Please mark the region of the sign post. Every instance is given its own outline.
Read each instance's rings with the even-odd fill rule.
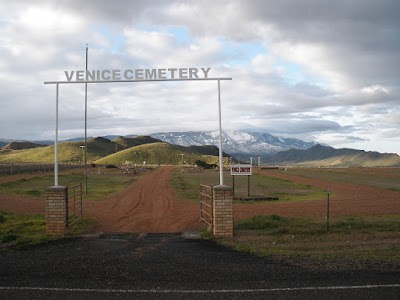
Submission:
[[[235,176],[240,176],[247,175],[248,177],[248,184],[247,195],[249,198],[250,194],[250,177],[252,174],[252,165],[250,164],[236,164],[230,166],[230,174],[232,175],[233,189],[233,196],[235,192]]]

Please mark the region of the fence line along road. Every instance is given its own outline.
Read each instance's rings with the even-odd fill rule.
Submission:
[[[33,173],[50,172],[54,172],[54,163],[0,163],[0,175],[11,175],[25,173]],[[60,167],[61,170],[66,170],[83,167],[81,164],[73,163],[68,163],[64,164],[61,164]]]

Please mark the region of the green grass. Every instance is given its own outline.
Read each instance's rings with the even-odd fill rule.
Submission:
[[[44,215],[18,215],[4,212],[0,212],[0,243],[14,243],[18,247],[25,246],[31,244],[37,244],[45,242],[49,239],[46,235],[46,223]]]
[[[46,220],[44,215],[22,215],[4,212],[0,211],[0,245],[10,245],[17,248],[23,247],[29,245],[33,245],[45,243],[51,239],[46,234]],[[78,221],[69,228],[69,235],[78,235],[90,231],[94,224],[93,221],[86,218],[83,218]]]
[[[292,169],[289,169],[284,173],[322,180],[329,180],[346,183],[364,185],[374,187],[382,188],[394,191],[400,191],[400,168],[296,168]],[[284,171],[276,171],[280,173]]]
[[[275,197],[280,198],[275,202],[291,202],[309,200],[317,200],[326,198],[326,192],[316,189],[309,185],[298,184],[289,180],[285,180],[258,174],[253,174],[250,178],[250,195],[256,196]],[[200,184],[211,185],[219,185],[219,172],[212,170],[205,170],[201,173],[190,173],[180,172],[178,168],[172,178],[171,183],[181,198],[187,199],[193,201],[199,201],[199,190]],[[235,176],[235,196],[247,196],[247,192],[248,176]],[[224,184],[233,186],[232,176],[227,172],[224,173]],[[237,201],[241,203],[264,203],[267,201]]]
[[[285,217],[274,215],[258,216],[238,222],[235,226],[235,238],[223,240],[221,242],[238,250],[252,253],[263,256],[294,259],[310,259],[320,261],[339,261],[343,260],[362,261],[379,261],[393,263],[400,263],[400,215],[392,215],[375,217],[357,216],[349,216],[336,220],[330,224],[330,232],[327,231],[326,223],[314,220],[296,217]]]
[[[91,200],[101,199],[119,191],[126,187],[138,178],[137,176],[123,175],[121,170],[115,171],[106,171],[106,175],[98,174],[89,174],[88,179],[88,195],[83,198]],[[21,196],[41,198],[45,197],[47,188],[54,185],[54,177],[51,175],[45,176],[29,177],[10,182],[4,183],[0,185],[0,190],[2,193],[13,194]],[[69,186],[78,184],[85,179],[84,174],[68,174],[68,175],[59,175],[59,184],[63,186]]]

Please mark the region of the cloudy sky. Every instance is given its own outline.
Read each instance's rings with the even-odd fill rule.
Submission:
[[[55,124],[55,85],[43,85],[44,81],[65,80],[64,70],[85,70],[85,46],[89,47],[88,70],[116,69],[210,67],[209,77],[233,77],[232,81],[221,81],[222,117],[222,130],[248,130],[325,143],[337,148],[346,147],[384,152],[400,152],[400,0],[326,0],[272,1],[262,0],[148,1],[68,0],[36,1],[0,0],[0,138],[33,139],[53,139]],[[148,134],[158,132],[218,129],[218,104],[217,83],[212,81],[88,84],[88,136],[114,134]],[[84,84],[60,85],[60,139],[84,136]]]

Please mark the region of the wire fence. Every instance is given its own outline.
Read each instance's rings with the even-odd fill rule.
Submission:
[[[0,175],[12,175],[26,173],[33,173],[54,172],[54,164],[46,163],[0,163]],[[81,164],[70,163],[59,164],[59,170],[66,170],[83,167]]]

